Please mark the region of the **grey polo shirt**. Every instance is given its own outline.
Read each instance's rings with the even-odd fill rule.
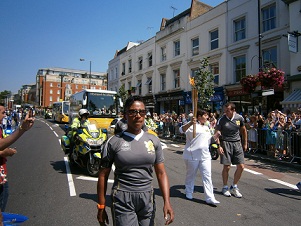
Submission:
[[[130,136],[126,133],[121,133],[114,136],[109,140],[107,146],[102,155],[101,167],[110,167],[114,163],[115,167],[114,178],[114,183],[112,189],[117,189],[125,191],[133,191],[135,192],[148,191],[152,189],[153,171],[153,165],[164,162],[164,158],[161,144],[159,138],[142,130],[137,139],[132,136]]]
[[[215,128],[220,131],[221,131],[221,140],[231,142],[239,141],[241,140],[240,133],[240,127],[244,126],[244,120],[242,116],[236,113],[234,113],[234,116],[230,119],[224,114],[219,120],[218,118],[217,124]]]

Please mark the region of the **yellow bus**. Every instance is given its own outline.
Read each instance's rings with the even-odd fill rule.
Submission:
[[[68,101],[59,101],[61,102],[57,102],[53,103],[52,108],[52,118],[55,122],[64,123],[68,123],[69,121],[69,120],[70,102]]]
[[[80,109],[87,109],[89,112],[89,118],[95,120],[100,128],[107,129],[109,128],[111,122],[117,117],[118,107],[121,102],[117,97],[117,92],[115,91],[105,90],[85,89],[70,96],[70,109],[69,124],[72,124],[72,120],[76,117],[78,117],[78,113]]]

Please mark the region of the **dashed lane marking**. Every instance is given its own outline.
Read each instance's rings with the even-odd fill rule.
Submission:
[[[59,137],[57,133],[54,131],[53,132],[57,138],[58,137]]]
[[[252,174],[257,175],[262,175],[262,173],[256,172],[256,171],[245,168],[244,171],[246,171]]]
[[[293,189],[298,189],[296,185],[291,184],[277,179],[267,179],[269,180],[282,185],[289,187]]]
[[[76,196],[76,193],[74,183],[71,172],[69,164],[68,157],[64,157],[64,160],[66,168],[67,177],[68,183],[70,194],[70,196]]]
[[[175,144],[171,144],[171,146],[179,148],[177,147],[181,147],[180,146]]]

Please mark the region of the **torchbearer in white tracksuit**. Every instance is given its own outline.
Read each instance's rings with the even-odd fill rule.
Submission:
[[[211,155],[209,149],[209,147],[212,137],[210,129],[206,123],[208,118],[207,112],[202,110],[197,110],[197,119],[195,118],[188,123],[179,128],[180,133],[185,133],[186,137],[186,144],[184,150],[183,157],[185,162],[186,168],[185,190],[187,199],[191,199],[194,197],[192,195],[194,191],[194,184],[198,169],[202,176],[203,185],[204,189],[206,203],[212,205],[216,205],[220,203],[220,202],[216,200],[213,192],[213,188],[211,176]],[[193,124],[196,123],[196,135],[193,139]]]

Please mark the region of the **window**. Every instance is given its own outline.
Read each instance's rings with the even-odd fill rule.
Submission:
[[[166,74],[162,74],[160,75],[161,79],[160,78],[161,81],[161,91],[165,91],[166,89]]]
[[[239,19],[234,21],[234,40],[235,42],[246,38],[246,33],[245,35],[246,30],[245,17]]]
[[[196,38],[191,40],[192,48],[192,56],[195,56],[199,54],[199,38]]]
[[[161,61],[165,61],[166,59],[166,46],[162,47],[161,48]]]
[[[152,79],[150,76],[148,79],[147,77],[147,82],[144,84],[148,86],[148,93],[152,93]]]
[[[276,28],[276,5],[274,4],[272,5],[271,5],[262,9],[262,30],[263,32]]]
[[[53,87],[53,83],[50,83],[50,87]]]
[[[211,31],[210,33],[211,49],[212,50],[219,48],[218,47],[218,43],[219,45],[218,41],[218,37],[219,39],[218,34],[218,30],[213,30],[215,31]]]
[[[52,94],[53,94],[53,90],[51,88],[49,93]]]
[[[138,80],[136,87],[136,88],[138,91],[138,95],[142,95],[142,85],[141,87],[142,83],[142,80]]]
[[[128,90],[131,90],[132,84],[131,86],[131,81],[129,81],[128,84]]]
[[[180,71],[179,70],[175,70],[173,71],[174,77],[174,88],[179,88],[180,86]]]
[[[234,70],[235,78],[235,82],[239,82],[240,81],[242,77],[246,76],[246,59],[245,55],[242,56],[234,57]]]
[[[60,101],[60,97],[57,97],[57,100],[55,101],[59,102]]]
[[[122,63],[122,71],[121,75],[125,75],[125,65],[126,67],[125,63]]]
[[[180,54],[180,41],[178,40],[179,41],[175,41],[174,44],[174,56],[179,56]]]
[[[214,83],[215,85],[219,85],[219,64],[217,63],[212,63],[214,64],[210,64],[210,68],[211,72],[214,76]]]
[[[49,96],[49,100],[52,101],[52,96]]]
[[[148,55],[148,62],[150,68],[152,65],[152,52],[149,52]]]
[[[115,71],[115,78],[118,78],[118,71],[116,66]]]
[[[275,47],[271,47],[273,48],[266,49],[262,51],[263,65],[265,67],[271,68],[272,67],[277,67],[277,48]]]
[[[132,59],[128,60],[128,70],[130,74],[132,71],[132,60],[130,60]]]
[[[138,58],[138,69],[141,70],[142,70],[143,62],[143,57],[142,56]]]
[[[195,77],[196,73],[200,70],[198,69],[191,69],[191,78]]]
[[[57,94],[60,94],[60,90],[57,90]]]

